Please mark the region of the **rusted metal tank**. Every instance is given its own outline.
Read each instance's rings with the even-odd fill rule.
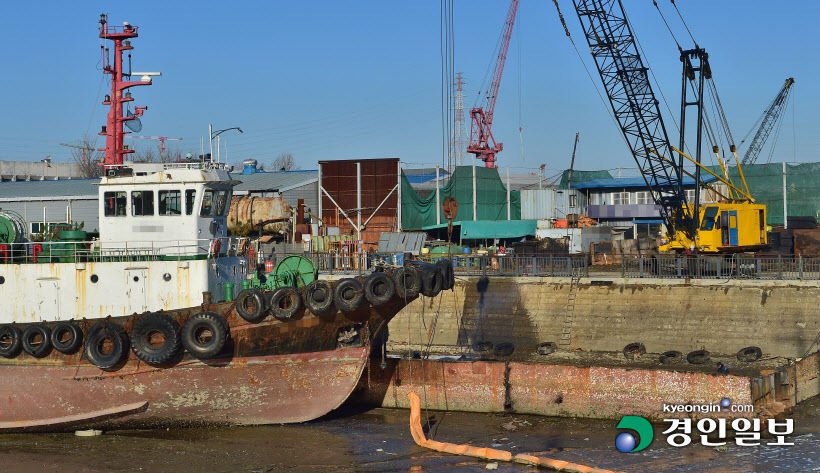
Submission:
[[[232,198],[228,219],[228,231],[233,232],[245,225],[252,225],[254,230],[258,229],[259,225],[263,225],[262,231],[268,233],[286,233],[291,217],[291,208],[284,199],[271,197],[255,197],[243,196]]]

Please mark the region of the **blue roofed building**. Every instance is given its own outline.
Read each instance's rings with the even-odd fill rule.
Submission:
[[[588,216],[598,221],[599,225],[610,226],[623,232],[625,238],[650,238],[660,236],[663,229],[660,207],[655,204],[643,177],[629,177],[625,178],[614,178],[594,179],[576,184],[572,184],[572,188],[582,191],[586,196]],[[690,202],[694,200],[696,188],[694,179],[685,178],[683,184]],[[707,203],[716,201],[714,193],[706,189],[701,189],[700,203]],[[703,176],[702,180],[707,183],[715,181],[714,176]],[[668,186],[660,185],[661,189]]]

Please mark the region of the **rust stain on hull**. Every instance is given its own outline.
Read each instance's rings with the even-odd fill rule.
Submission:
[[[0,424],[63,418],[79,419],[72,426],[111,428],[186,425],[250,425],[301,422],[317,418],[340,406],[355,388],[370,355],[372,340],[405,304],[395,300],[378,307],[364,305],[355,312],[321,319],[304,312],[295,321],[281,322],[270,317],[257,324],[248,323],[234,312],[234,303],[221,303],[167,312],[183,324],[187,318],[200,311],[213,311],[225,316],[230,326],[231,336],[222,353],[210,360],[198,360],[181,351],[168,365],[152,366],[140,361],[132,352],[127,360],[111,370],[98,369],[83,358],[82,351],[70,356],[54,351],[40,360],[23,353],[12,359],[0,359]],[[148,409],[115,419],[97,419],[94,412],[147,401]],[[339,345],[339,332],[356,326],[360,337],[355,344]],[[110,319],[128,330],[139,315]],[[86,320],[79,322],[85,332],[96,321]],[[67,428],[55,425],[53,431]]]

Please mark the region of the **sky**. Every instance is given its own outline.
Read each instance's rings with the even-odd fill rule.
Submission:
[[[441,2],[311,1],[160,2],[148,0],[137,2],[15,2],[5,5],[0,22],[0,160],[38,161],[50,155],[55,162],[69,161],[69,149],[58,143],[77,143],[85,132],[98,133],[107,111],[100,103],[110,85],[100,70],[99,14],[107,13],[113,26],[126,21],[140,28],[132,53],[133,71],[162,71],[152,86],[133,88],[134,105],[148,106],[139,135],[181,137],[184,141],[168,143],[179,151],[199,154],[201,138],[207,148],[208,123],[219,129],[241,126],[244,133],[230,131],[222,134],[221,158],[234,165],[249,157],[267,165],[280,153],[291,153],[303,169],[315,169],[318,160],[399,157],[407,167],[429,167],[442,160]],[[571,1],[558,0],[582,60],[566,36],[551,0],[521,0],[495,112],[493,134],[504,146],[497,163],[515,173],[535,172],[543,163],[548,175],[568,167],[576,132],[580,133],[575,169],[623,169],[623,175],[635,175],[635,164],[594,85],[601,86]],[[799,0],[788,4],[759,0],[677,0],[677,6],[698,44],[708,51],[715,80],[734,138],[739,144],[789,76],[796,80],[774,153],[764,150],[759,161],[820,162],[819,61],[813,44],[820,7],[815,1]],[[508,1],[454,0],[455,71],[463,73],[467,83],[464,100],[467,116],[493,58],[509,5]],[[647,62],[672,110],[679,111],[681,63],[675,42],[651,0],[623,0]],[[657,1],[680,45],[692,48],[692,41],[669,0]],[[151,140],[134,140],[137,149],[156,146]],[[664,108],[667,129],[676,134],[672,120]]]

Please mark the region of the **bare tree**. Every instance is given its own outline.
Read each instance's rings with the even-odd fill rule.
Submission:
[[[100,164],[104,156],[103,152],[96,151],[95,146],[95,142],[87,132],[83,138],[70,147],[71,161],[76,165],[80,175],[83,178],[96,178],[103,176],[103,168]]]
[[[292,154],[293,153],[282,153],[276,157],[271,166],[273,171],[287,171],[300,170],[301,166],[297,164]]]
[[[132,161],[136,163],[150,163],[157,162],[159,153],[155,153],[154,149],[152,147],[148,147],[143,150],[135,148],[135,153],[133,153]]]

